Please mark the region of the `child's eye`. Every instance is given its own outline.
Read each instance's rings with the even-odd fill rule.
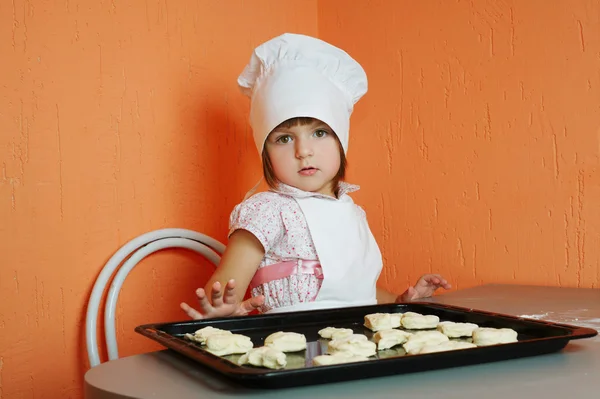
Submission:
[[[327,131],[323,130],[318,130],[314,132],[314,136],[318,138],[322,138],[326,136],[328,133]]]
[[[290,142],[291,140],[291,136],[287,135],[282,135],[284,136],[280,136],[276,141],[277,143],[286,144]]]

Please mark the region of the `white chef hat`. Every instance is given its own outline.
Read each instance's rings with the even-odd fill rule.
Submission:
[[[367,91],[367,78],[362,66],[342,50],[321,40],[303,35],[286,33],[262,44],[255,49],[248,64],[238,79],[238,83],[243,93],[251,98],[250,124],[252,128],[256,147],[261,155],[266,138],[273,129],[286,120],[297,117],[312,117],[328,124],[337,135],[346,153],[348,148],[349,122],[354,105]]]

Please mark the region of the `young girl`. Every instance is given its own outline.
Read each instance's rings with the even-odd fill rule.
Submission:
[[[344,182],[349,133],[349,122],[354,104],[367,92],[367,77],[361,66],[345,52],[318,39],[296,34],[285,34],[269,41],[256,48],[249,63],[238,79],[239,86],[251,99],[250,122],[258,151],[262,156],[264,177],[271,190],[253,196],[236,206],[230,217],[229,242],[220,264],[204,289],[196,290],[200,306],[199,311],[182,302],[181,308],[194,319],[248,314],[256,309],[263,313],[282,312],[365,305],[413,300],[430,296],[438,287],[451,288],[445,279],[435,274],[423,276],[400,296],[375,287],[382,268],[381,253],[369,228],[364,211],[347,195],[360,188]],[[252,298],[242,300],[249,286]]]

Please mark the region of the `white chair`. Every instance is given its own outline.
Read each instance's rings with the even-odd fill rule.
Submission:
[[[173,248],[184,248],[192,250],[204,256],[216,266],[219,264],[221,256],[225,249],[225,245],[215,239],[191,230],[171,228],[153,231],[142,235],[128,242],[115,253],[104,266],[94,285],[87,308],[86,321],[86,343],[90,367],[99,366],[100,362],[97,334],[97,321],[101,298],[112,275],[119,268],[111,284],[105,306],[105,336],[108,352],[109,360],[118,359],[118,348],[116,340],[115,321],[115,313],[119,292],[127,276],[136,265],[147,256],[162,249]],[[119,267],[124,260],[123,266]]]

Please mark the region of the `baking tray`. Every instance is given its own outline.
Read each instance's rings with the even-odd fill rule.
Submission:
[[[157,342],[246,387],[261,388],[280,388],[352,380],[491,362],[543,354],[558,351],[565,347],[570,340],[592,337],[598,335],[596,330],[570,325],[527,319],[508,315],[442,304],[412,302],[407,304],[391,304],[285,313],[142,325],[137,327],[135,331]],[[471,322],[483,327],[512,328],[518,332],[518,342],[484,347],[419,355],[406,355],[402,348],[382,351],[368,361],[325,366],[311,366],[312,357],[326,353],[328,341],[319,337],[318,331],[328,326],[350,328],[356,333],[371,337],[374,333],[363,326],[365,315],[372,313],[403,313],[409,311],[440,316],[440,321]],[[190,333],[207,326],[211,326],[250,336],[255,347],[262,346],[265,338],[272,333],[282,331],[302,333],[307,337],[307,350],[300,352],[287,354],[288,364],[285,369],[273,370],[246,365],[238,366],[235,361],[242,355],[216,356],[203,349],[200,345],[184,338],[184,333]]]

